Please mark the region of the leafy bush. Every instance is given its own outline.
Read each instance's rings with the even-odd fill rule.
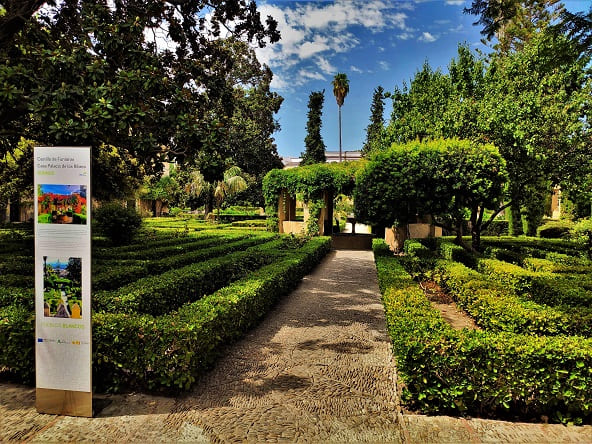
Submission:
[[[578,307],[577,310],[561,309],[547,306],[521,298],[501,283],[486,280],[480,273],[470,269],[459,263],[445,260],[441,260],[437,264],[433,273],[433,278],[453,296],[458,305],[473,317],[479,326],[490,331],[502,331],[525,334],[544,335],[555,335],[562,334],[592,336],[592,310],[588,308]]]
[[[253,272],[249,276],[195,302],[184,306],[177,312],[160,317],[140,316],[106,313],[96,314],[93,324],[94,361],[95,363],[93,380],[99,387],[114,390],[124,387],[169,388],[189,388],[196,379],[197,375],[212,365],[222,351],[224,346],[236,340],[257,322],[281,296],[286,294],[296,286],[303,276],[312,270],[330,249],[330,238],[317,238],[311,240],[299,249],[293,250],[283,259]]]
[[[450,241],[442,241],[438,247],[438,252],[441,257],[454,261],[460,262],[472,268],[476,266],[477,262],[477,258],[474,253],[469,252],[462,247],[455,244]]]
[[[487,247],[484,252],[485,256],[507,262],[517,265],[522,265],[525,258],[524,254],[503,248],[495,247]]]
[[[286,243],[278,248],[274,243],[267,248],[278,250],[277,261],[251,273],[246,277],[175,311],[159,317],[134,313],[93,313],[93,382],[99,390],[115,391],[131,387],[154,389],[163,388],[188,388],[195,380],[198,374],[211,365],[226,345],[235,340],[258,321],[277,299],[295,287],[306,273],[311,271],[330,249],[330,238],[322,237],[299,243]],[[34,382],[34,313],[29,306],[12,305],[4,307],[0,306],[0,367],[19,380],[28,383]],[[10,304],[12,300],[17,303],[27,297],[27,291],[12,296],[0,289],[0,302]],[[258,257],[263,257],[267,253],[259,251]],[[29,301],[34,300],[29,292]]]
[[[545,238],[565,238],[569,235],[570,231],[573,227],[573,223],[570,221],[550,221],[540,226],[539,226],[536,233],[538,237]]]
[[[584,249],[582,245],[572,241],[560,239],[549,239],[530,237],[484,237],[481,244],[485,247],[491,246],[503,248],[525,254],[544,258],[547,253],[553,252],[575,256],[580,256]]]
[[[507,236],[509,233],[509,220],[494,219],[490,224],[482,233],[485,236]]]
[[[592,284],[589,280],[579,277],[575,279],[546,272],[539,273],[524,269],[515,265],[493,259],[481,259],[478,264],[478,270],[494,281],[502,283],[519,295],[527,297],[542,304],[553,306],[559,305],[576,306],[588,306],[592,301],[592,293],[584,287]]]
[[[271,239],[269,235],[262,235],[255,237],[244,234],[240,236],[221,236],[217,238],[205,239],[203,243],[198,242],[190,244],[189,251],[183,253],[184,249],[179,249],[180,254],[160,254],[164,256],[161,260],[143,261],[133,260],[126,263],[117,260],[112,266],[108,265],[96,267],[93,279],[93,289],[98,290],[112,290],[152,274],[157,275],[175,268],[182,267],[212,258],[217,256],[221,256],[266,242]],[[193,251],[196,245],[201,248]],[[155,253],[156,249],[150,253]]]
[[[185,303],[194,301],[243,276],[247,273],[269,263],[281,253],[282,239],[264,245],[216,257],[207,261],[195,263],[159,274],[140,279],[126,286],[113,291],[95,293],[93,304],[94,310],[118,313],[144,313],[158,316],[177,309]]]
[[[585,250],[587,252],[588,258],[592,260],[592,219],[581,219],[573,228],[572,232],[572,236],[576,242],[582,246]]]
[[[136,234],[142,223],[141,215],[134,208],[126,207],[116,202],[112,202],[103,204],[95,210],[94,218],[98,231],[110,239],[116,245],[129,244]]]
[[[0,349],[3,351],[0,354],[0,369],[8,370],[10,376],[18,381],[31,384],[34,380],[34,372],[35,368],[34,357],[35,318],[33,309],[25,305],[11,305],[0,308]]]

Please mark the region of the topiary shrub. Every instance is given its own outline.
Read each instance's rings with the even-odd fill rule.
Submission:
[[[97,230],[111,240],[112,244],[120,245],[130,243],[136,234],[142,223],[142,218],[138,211],[134,208],[126,207],[119,203],[115,202],[109,202],[98,207],[93,215]]]
[[[573,223],[570,221],[549,221],[537,229],[537,236],[543,238],[564,238],[569,235],[570,231],[573,227]]]

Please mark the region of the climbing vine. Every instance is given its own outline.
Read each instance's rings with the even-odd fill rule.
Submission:
[[[309,219],[307,225],[307,233],[313,235],[319,233],[318,220],[324,204],[323,193],[327,191],[333,194],[352,194],[355,183],[355,176],[365,161],[350,162],[327,164],[328,163],[310,165],[291,169],[283,170],[276,169],[269,172],[263,180],[263,190],[266,206],[266,213],[271,216],[277,214],[279,199],[284,189],[289,195],[301,197],[303,201],[307,202],[309,210]]]

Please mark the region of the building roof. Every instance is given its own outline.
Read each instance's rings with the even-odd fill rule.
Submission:
[[[293,168],[299,166],[302,160],[302,157],[284,156],[281,159],[285,169],[289,168]],[[362,155],[361,151],[342,151],[342,161],[348,161],[357,160],[361,159]],[[325,154],[327,163],[332,163],[339,162],[339,151],[325,151]]]

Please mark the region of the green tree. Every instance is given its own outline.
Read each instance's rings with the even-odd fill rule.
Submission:
[[[402,89],[396,87],[392,96],[393,102],[393,108],[390,121],[385,131],[385,145],[388,146],[392,143],[402,143],[417,139],[421,140],[438,138],[443,136],[442,126],[443,124],[442,117],[447,111],[449,97],[451,93],[450,79],[439,70],[433,71],[427,60],[411,81],[409,87],[404,83]]]
[[[345,98],[349,92],[349,81],[345,73],[337,73],[334,78],[332,82],[333,92],[338,106],[339,130],[339,161],[342,162],[342,128],[341,109],[344,103]]]
[[[231,154],[232,163],[240,167],[244,173],[254,177],[260,187],[263,176],[269,171],[275,168],[282,168],[281,160],[277,152],[277,147],[274,142],[273,134],[280,130],[280,125],[274,116],[279,110],[284,99],[276,93],[270,91],[270,86],[272,74],[269,68],[264,68],[259,82],[249,88],[237,87],[234,92],[236,106],[229,126],[229,150]]]
[[[590,58],[582,55],[574,43],[564,37],[538,31],[524,46],[522,50],[506,54],[495,54],[486,75],[487,90],[484,98],[479,123],[485,136],[498,147],[507,164],[509,179],[508,205],[514,205],[512,221],[520,226],[519,208],[529,199],[538,194],[532,192],[540,186],[548,187],[559,183],[563,177],[570,177],[582,168],[578,162],[589,157],[591,153],[587,115],[592,86],[587,68]],[[514,231],[519,233],[520,227],[515,226]]]
[[[145,188],[141,194],[142,199],[152,200],[152,213],[153,217],[160,216],[157,206],[157,202],[161,201],[160,211],[161,213],[163,205],[173,206],[178,205],[181,198],[181,194],[182,190],[178,180],[178,175],[177,170],[174,165],[171,165],[168,174],[164,175],[159,178],[154,177],[148,178],[146,180]]]
[[[463,9],[465,13],[480,16],[474,25],[484,25],[481,34],[491,41],[495,37],[498,41],[494,47],[498,53],[508,53],[514,50],[520,50],[530,39],[534,33],[548,27],[553,20],[557,20],[564,11],[564,6],[558,2],[561,0],[473,0],[470,8]]]
[[[387,150],[370,154],[368,162],[357,177],[354,193],[355,212],[358,220],[377,226],[402,226],[426,215],[433,215],[437,224],[457,233],[457,242],[464,246],[462,239],[464,220],[468,214],[471,222],[472,247],[479,250],[481,233],[483,229],[485,210],[497,208],[503,195],[503,186],[506,179],[505,162],[494,147],[456,139],[441,139],[422,143],[417,141],[401,145],[395,144]]]
[[[324,89],[323,91],[311,92],[309,97],[308,108],[307,133],[305,139],[305,152],[301,155],[302,159],[301,166],[326,162],[325,150],[326,150],[321,134],[322,120],[322,111],[324,100]]]
[[[365,156],[374,149],[379,149],[384,128],[384,100],[386,97],[390,97],[390,94],[385,94],[384,90],[382,86],[379,86],[374,90],[371,108],[370,124],[366,127],[366,140],[362,149],[363,156]]]
[[[256,84],[261,77],[261,69],[256,69],[254,52],[243,43],[249,42],[261,45],[279,38],[274,19],[269,18],[263,23],[254,3],[236,0],[225,2],[164,2],[160,0],[100,2],[88,0],[60,1],[37,16],[25,15],[22,29],[8,38],[8,44],[0,48],[0,155],[13,151],[19,138],[24,137],[46,145],[92,145],[94,167],[93,188],[100,198],[127,191],[125,184],[131,178],[137,182],[146,174],[159,175],[164,161],[176,160],[183,163],[198,163],[206,176],[222,178],[223,160],[229,157],[228,126],[234,108],[233,91],[240,85]],[[7,18],[16,14],[18,2],[4,2]],[[157,45],[156,33],[163,29],[168,30],[164,38],[169,46]],[[229,36],[222,38],[222,29],[228,29]]]

